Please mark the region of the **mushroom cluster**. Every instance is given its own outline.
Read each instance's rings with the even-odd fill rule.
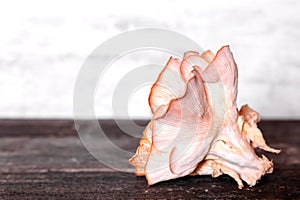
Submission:
[[[198,52],[191,51],[185,53],[182,60],[171,57],[150,90],[149,103],[153,117],[144,131],[135,155],[128,161],[133,165],[137,176],[146,176],[149,185],[159,182],[189,175],[211,175],[215,178],[225,173],[235,179],[239,188],[243,188],[243,181],[252,187],[264,174],[273,172],[273,164],[266,156],[257,156],[253,148],[259,148],[277,154],[281,151],[272,148],[267,145],[257,124],[260,120],[260,115],[247,105],[242,106],[239,111],[236,104],[237,94],[238,70],[229,46],[224,46],[215,55],[210,51],[206,51],[200,55]]]

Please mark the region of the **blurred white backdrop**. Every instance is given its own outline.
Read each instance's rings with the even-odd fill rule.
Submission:
[[[73,90],[76,78],[81,66],[89,54],[100,44],[111,37],[125,31],[146,27],[164,28],[179,32],[194,40],[205,49],[210,49],[215,52],[223,45],[230,45],[239,69],[239,83],[238,106],[247,103],[262,114],[263,118],[278,118],[291,119],[300,118],[300,2],[296,0],[256,0],[204,1],[200,0],[184,1],[169,0],[161,1],[141,1],[137,0],[119,1],[38,1],[29,0],[25,1],[2,1],[0,8],[0,89],[1,93],[0,106],[0,118],[73,118]],[[133,54],[113,64],[116,66],[121,65],[130,69],[135,66],[155,61],[164,65],[170,56],[162,52],[145,51]],[[133,92],[129,102],[129,113],[132,118],[149,118],[147,99],[149,85]],[[104,93],[95,93],[95,112],[99,118],[108,118],[112,117],[111,107],[112,83],[108,83]],[[111,82],[117,82],[121,74],[111,74]]]

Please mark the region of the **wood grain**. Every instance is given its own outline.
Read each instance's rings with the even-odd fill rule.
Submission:
[[[72,120],[0,120],[0,199],[122,199],[126,198],[135,199],[153,198],[168,199],[266,199],[300,199],[300,155],[300,141],[299,137],[300,121],[261,121],[260,126],[266,139],[271,146],[282,149],[282,153],[278,155],[268,154],[258,150],[258,154],[263,153],[274,161],[275,167],[274,173],[264,176],[257,185],[251,188],[247,187],[239,191],[233,179],[225,175],[216,179],[206,176],[186,177],[161,183],[148,187],[145,178],[136,176],[130,173],[114,171],[92,157],[82,144],[78,136]],[[138,143],[138,139],[133,138],[122,132],[112,120],[101,120],[101,125],[108,133],[110,140],[120,147],[129,151],[134,151]],[[137,121],[141,125],[145,125],[147,121]],[[130,124],[126,121],[122,121],[124,125]],[[91,131],[96,127],[90,127]]]

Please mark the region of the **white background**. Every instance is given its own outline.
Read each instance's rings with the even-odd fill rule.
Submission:
[[[229,44],[239,68],[239,83],[238,106],[247,103],[262,114],[263,118],[300,118],[300,8],[300,0],[272,0],[240,1],[236,0],[224,1],[207,0],[181,1],[172,0],[156,1],[143,1],[139,0],[129,1],[38,1],[28,0],[26,1],[2,1],[0,9],[0,118],[72,118],[73,112],[73,89],[78,72],[85,59],[97,46],[114,35],[130,30],[145,27],[165,28],[179,32],[194,40],[205,49],[210,49],[215,52],[222,46]],[[99,118],[107,118],[112,117],[111,108],[111,98],[113,82],[117,83],[120,76],[117,70],[110,76],[111,82],[102,88],[104,92],[96,94],[95,112]],[[122,65],[124,69],[154,61],[165,63],[169,55],[151,51],[137,53],[115,63],[114,66]],[[149,117],[147,101],[149,86],[134,93],[128,104],[130,116],[134,118]]]

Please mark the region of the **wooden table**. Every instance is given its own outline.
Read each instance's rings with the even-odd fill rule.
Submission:
[[[144,177],[135,177],[133,173],[117,172],[107,167],[91,156],[81,143],[72,120],[0,120],[0,199],[121,199],[126,198],[137,199],[152,198],[169,199],[173,198],[181,199],[300,199],[300,121],[263,121],[259,124],[270,146],[282,149],[281,155],[264,154],[274,161],[275,167],[274,173],[264,176],[257,185],[251,188],[246,186],[243,190],[239,190],[234,180],[225,175],[215,179],[207,176],[186,177],[161,183],[148,187]],[[111,140],[117,142],[126,149],[132,151],[137,147],[138,140],[128,136],[119,129],[112,120],[100,121],[103,128],[110,133]],[[145,125],[145,120],[137,123]],[[124,121],[125,126],[128,121]]]

